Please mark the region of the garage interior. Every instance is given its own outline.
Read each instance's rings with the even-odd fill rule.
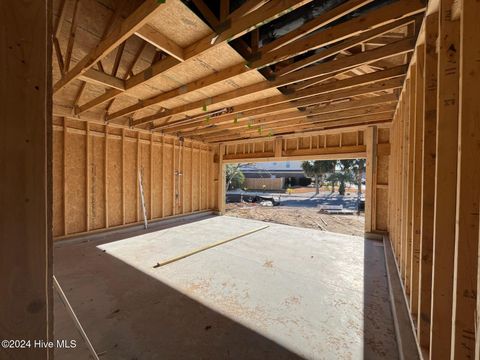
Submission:
[[[0,299],[0,340],[77,340],[75,349],[53,346],[1,346],[0,359],[224,359],[478,359],[480,355],[479,281],[480,119],[480,1],[471,0],[134,0],[44,0],[27,2],[1,2],[1,111],[4,131],[0,132],[2,181],[0,200],[0,273],[4,274]],[[225,216],[225,164],[246,162],[349,159],[366,158],[365,238]]]

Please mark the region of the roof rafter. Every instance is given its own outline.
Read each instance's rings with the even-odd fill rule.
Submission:
[[[268,22],[305,4],[313,0],[286,0],[279,2],[275,1],[270,3],[263,7],[252,12],[246,16],[233,21],[228,20],[225,25],[225,30],[218,34],[209,34],[197,42],[183,49],[183,59],[186,60],[192,57],[197,56],[217,45],[226,41],[230,41],[242,35],[258,25]],[[161,74],[165,71],[178,64],[180,60],[168,57],[127,80],[125,90],[128,91]],[[117,96],[122,93],[113,89],[81,106],[77,110],[78,114],[109,100]],[[129,34],[133,34],[143,26],[147,21],[136,27]],[[78,63],[76,67],[84,67],[88,62],[88,58],[85,64]],[[67,81],[67,74],[64,82]],[[62,81],[61,85],[65,86]]]
[[[398,1],[368,12],[364,15],[355,18],[296,41],[288,46],[270,52],[264,53],[261,48],[257,54],[252,54],[251,66],[257,68],[281,61],[314,49],[321,48],[362,33],[388,24],[394,22],[399,18],[409,17],[417,14],[425,10],[425,4],[419,0],[411,0],[407,1]]]
[[[65,87],[89,69],[95,64],[106,56],[114,49],[127,39],[137,30],[147,23],[150,18],[155,15],[158,10],[161,6],[161,3],[155,0],[147,0],[140,5],[135,11],[120,24],[114,27],[108,36],[103,40],[82,59],[55,84],[53,88],[54,93]]]
[[[255,68],[251,63],[248,69],[241,64],[238,64],[231,67],[204,78],[185,85],[181,87],[152,97],[148,99],[142,100],[136,104],[120,110],[112,114],[109,114],[107,118],[111,120],[151,106],[159,103],[163,101],[171,99],[177,96],[184,95],[189,92],[194,91],[224,80]],[[384,33],[405,25],[415,19],[409,19],[409,21],[401,20],[395,21],[372,30],[368,31],[360,37],[354,39],[348,42],[346,41],[331,48],[322,53],[324,59],[340,51],[356,45],[371,38],[376,37]],[[337,19],[338,13],[335,9],[326,13],[322,17],[322,24],[325,25]],[[345,14],[347,10],[343,10],[342,13]]]
[[[221,118],[213,118],[209,123],[220,123],[229,120],[234,120],[236,116],[246,117],[270,114],[284,110],[290,110],[297,107],[302,107],[329,102],[382,91],[387,91],[400,88],[403,86],[404,77],[399,77],[391,79],[382,80],[372,83],[351,88],[341,89],[325,93],[321,93],[322,89],[306,89],[291,96],[276,96],[236,106],[232,111],[237,111],[240,115],[233,115],[229,114]],[[201,120],[195,124],[188,122],[171,126],[165,125],[157,128],[167,133],[174,133],[183,130],[193,128],[205,122]]]
[[[291,74],[292,82],[296,82],[321,76],[330,73],[336,72],[343,69],[347,69],[389,57],[413,51],[415,40],[414,38],[408,38],[379,48],[378,48],[354,55],[345,57],[334,61],[324,62],[308,68],[301,70],[301,73]],[[205,108],[205,107],[236,98],[243,95],[251,93],[254,86],[260,88],[257,91],[265,90],[269,85],[268,81],[259,85],[255,84],[249,87],[239,89],[223,94],[191,103],[164,111],[162,114],[149,116],[135,120],[132,125],[138,125],[158,119],[162,119],[170,116],[187,112],[193,110]],[[276,86],[282,86],[288,84],[279,79]]]

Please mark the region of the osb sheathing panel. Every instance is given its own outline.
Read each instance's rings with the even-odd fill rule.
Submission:
[[[376,194],[376,207],[377,211],[376,226],[376,230],[387,231],[388,213],[388,189],[378,188]]]
[[[55,237],[60,238],[64,236],[83,232],[135,223],[143,221],[138,182],[138,170],[141,172],[147,210],[147,218],[151,220],[173,215],[174,191],[174,177],[179,178],[175,182],[179,198],[174,215],[187,214],[200,209],[213,209],[216,205],[215,188],[213,174],[213,153],[206,144],[185,142],[182,152],[179,140],[175,140],[175,168],[173,162],[173,153],[172,138],[154,134],[123,129],[125,135],[122,142],[122,129],[108,126],[108,134],[106,138],[104,125],[89,124],[88,157],[88,182],[87,178],[87,156],[86,123],[75,120],[66,120],[67,129],[65,147],[65,168],[66,182],[63,181],[64,148],[63,139],[63,121],[57,118],[54,121],[53,146],[53,190],[54,195],[53,224]],[[192,145],[195,149],[192,163]],[[67,209],[64,219],[63,206]],[[174,175],[175,170],[179,170],[179,175]],[[105,154],[105,144],[107,140],[108,144]],[[202,196],[202,206],[198,203]]]
[[[117,97],[110,109],[111,113],[137,103],[138,99],[145,99],[177,88],[246,61],[237,52],[226,43],[220,43],[212,48],[169,69],[157,76]],[[212,32],[210,28],[180,1],[166,1],[149,23],[165,36],[183,48],[193,44]],[[103,1],[81,0],[77,15],[77,29],[72,53],[71,68],[99,43],[113,11],[122,2],[116,1],[107,5]],[[193,102],[205,99],[266,80],[257,70],[253,70],[189,93],[166,100],[148,108],[138,111],[134,115],[135,119],[154,114],[162,108],[171,109]],[[71,109],[83,81],[76,80],[54,95],[54,104],[58,107],[63,107],[67,110]],[[143,41],[136,36],[132,36],[127,40],[117,75],[122,79]],[[281,94],[274,88],[253,94],[249,94],[224,102],[209,106],[209,110],[215,110]],[[65,18],[59,36],[59,43],[64,55],[66,51],[70,32],[74,0],[67,0]],[[154,47],[148,43],[133,70],[134,75],[151,66],[155,53]],[[94,84],[87,84],[78,103],[82,105],[104,93],[107,88]],[[81,117],[103,119],[107,102],[84,112]],[[115,50],[101,61],[106,73],[111,72],[117,50]],[[129,1],[122,12],[123,19],[139,5],[141,1]],[[53,82],[59,81],[60,77],[56,56],[53,54]],[[189,116],[200,115],[203,110],[200,106],[185,113]],[[57,18],[59,11],[59,1],[54,1],[54,13]],[[126,124],[127,118],[114,119],[114,123]]]
[[[124,188],[125,204],[125,223],[131,223],[139,221],[137,207],[137,196],[138,192],[137,185],[137,145],[136,141],[128,140],[124,142],[124,182],[125,190]]]
[[[387,128],[379,128],[378,131],[378,143],[381,144],[385,144],[389,142],[389,134],[390,130]]]
[[[100,229],[105,227],[105,183],[104,179],[105,169],[105,151],[104,147],[105,143],[105,138],[102,138],[94,136],[90,136],[89,147],[89,191],[90,195],[88,200],[89,202],[89,224],[91,230]]]
[[[184,190],[183,197],[184,211],[188,212],[192,212],[192,183],[193,185],[192,178],[192,147],[185,147],[183,151],[183,158],[184,164],[183,171],[183,182]]]
[[[53,236],[59,236],[64,234],[64,220],[63,211],[64,213],[63,204],[64,199],[63,184],[64,171],[63,166],[63,143],[63,136],[54,136],[52,141],[53,153],[53,167],[52,172],[57,175],[53,177],[53,187],[56,189],[61,189],[61,191],[53,191],[53,226],[54,230],[53,232]]]
[[[140,161],[139,166],[139,170],[141,174],[142,183],[143,187],[145,205],[147,213],[147,217],[149,217],[152,211],[151,208],[151,177],[150,171],[151,173],[150,158],[150,142],[146,144],[141,142],[140,146],[140,153],[139,157]]]
[[[163,168],[164,174],[163,178],[164,186],[164,200],[163,202],[164,216],[168,216],[173,214],[173,178],[172,174],[173,168],[173,146],[169,146],[165,148],[163,160]]]
[[[388,184],[388,176],[389,160],[389,156],[379,156],[377,160],[377,183],[380,184]]]
[[[342,136],[342,146],[356,146],[357,144],[357,132],[352,132],[350,133],[343,133]]]
[[[327,147],[336,147],[340,146],[340,135],[338,134],[328,134],[330,135],[326,135],[326,139]]]
[[[198,175],[201,169],[200,166],[200,154],[198,150],[199,149],[194,149],[193,156],[193,166],[192,181],[197,182],[195,183],[199,184],[198,177]],[[193,201],[193,211],[198,211],[199,209],[199,192],[200,188],[198,186],[193,189],[192,203]]]
[[[108,158],[107,167],[108,189],[108,214],[109,226],[117,226],[123,224],[122,199],[122,143],[120,139],[112,139],[111,136],[108,140]]]
[[[65,150],[66,158],[66,164],[65,168],[66,180],[65,196],[66,208],[66,219],[67,233],[72,233],[86,231],[86,136],[79,134],[66,132],[66,146]],[[58,131],[53,133],[58,136]],[[57,190],[54,187],[54,192]]]
[[[190,10],[183,4],[179,2],[175,2],[167,1],[164,7],[159,11],[159,15],[152,19],[149,23],[153,26],[160,32],[178,45],[183,48],[201,39],[212,32],[210,28]]]

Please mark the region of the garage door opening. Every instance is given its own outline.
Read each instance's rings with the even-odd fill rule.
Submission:
[[[226,215],[283,224],[363,237],[365,225],[366,159],[362,158],[355,159],[327,160],[314,160],[226,164],[226,199]]]

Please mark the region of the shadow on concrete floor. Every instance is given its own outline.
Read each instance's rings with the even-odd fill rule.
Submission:
[[[191,298],[199,289],[190,288],[178,290],[108,253],[101,250],[98,246],[129,237],[124,233],[105,236],[99,241],[59,244],[55,249],[55,273],[101,359],[243,359],[302,359],[299,355],[277,342],[246,326]],[[309,245],[317,245],[317,250],[325,252],[325,258],[317,258],[317,252],[311,264],[323,264],[327,261],[338,261],[342,270],[337,278],[331,278],[332,267],[318,270],[327,274],[318,278],[318,282],[331,281],[326,287],[322,285],[310,291],[311,297],[304,297],[309,305],[306,312],[312,316],[307,320],[316,322],[318,317],[314,312],[332,312],[326,315],[330,318],[308,343],[322,342],[326,353],[315,352],[309,359],[337,359],[331,353],[343,354],[352,359],[360,358],[358,351],[353,356],[346,344],[357,336],[363,347],[363,359],[398,359],[389,300],[382,243],[369,240],[347,241],[350,237],[341,236],[338,241],[338,253],[331,251],[337,242],[333,239],[335,234],[330,234],[280,225],[271,225],[271,237],[292,231],[291,239],[298,239],[302,234]],[[56,300],[55,309],[55,335],[57,339],[77,339],[78,346],[75,350],[56,349],[57,359],[67,360],[88,358],[86,349],[61,303]],[[353,275],[355,289],[363,290],[363,301],[352,301],[348,291],[349,280]],[[225,310],[233,314],[233,318],[242,318],[244,309],[233,304]],[[205,221],[232,221],[249,221],[248,227],[261,222],[241,219],[228,219],[216,217]],[[232,245],[231,251],[251,249],[252,243],[243,243],[243,248],[237,243]],[[324,244],[316,242],[317,235],[333,237]],[[342,329],[342,338],[332,337],[334,327]],[[203,220],[189,225],[200,231]],[[165,276],[170,276],[184,268],[178,266]],[[138,254],[139,263],[145,260],[145,254]],[[280,255],[295,256],[286,249]],[[345,281],[346,291],[336,287]],[[271,251],[271,243],[257,243],[258,247],[268,244]],[[296,255],[297,264],[304,260]],[[338,254],[348,254],[337,259]],[[343,303],[351,301],[346,308]],[[207,264],[201,259],[199,264]],[[292,332],[291,336],[300,336]],[[228,272],[228,267],[221,271]]]
[[[55,273],[65,293],[101,359],[123,360],[168,359],[302,359],[275,342],[203,305],[189,297],[97,248],[99,244],[126,237],[125,233],[121,235],[104,237],[104,241],[96,241],[87,245],[71,243],[68,247],[60,246],[55,251]],[[76,349],[56,349],[55,353],[56,359],[69,360],[88,359],[88,351],[59,298],[55,295],[55,339],[75,339],[78,345]]]

